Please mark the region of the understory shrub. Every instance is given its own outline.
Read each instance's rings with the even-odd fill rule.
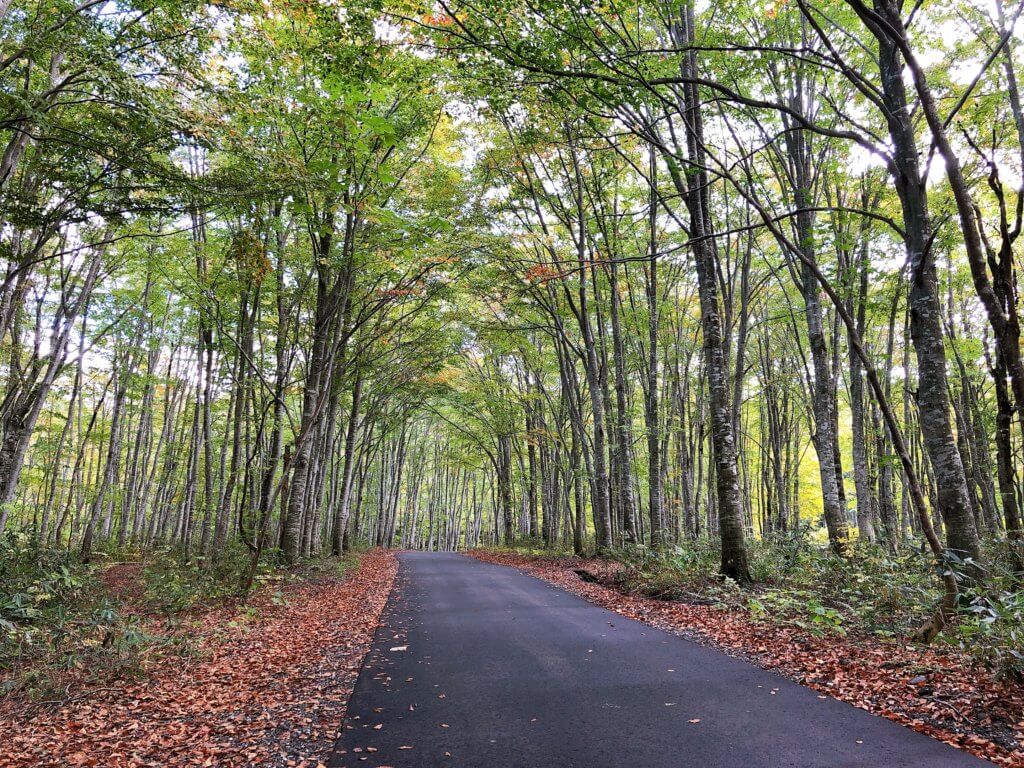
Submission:
[[[981,581],[968,581],[961,585],[962,606],[954,631],[942,637],[944,641],[954,644],[996,672],[997,676],[1024,680],[1024,592],[1021,588],[1021,554],[1019,542],[1001,542],[986,552],[986,569]]]
[[[634,545],[613,555],[619,566],[615,580],[623,591],[668,600],[710,603],[748,611],[757,620],[796,625],[816,635],[867,632],[883,638],[909,637],[942,597],[938,576],[939,565],[919,541],[906,541],[894,552],[881,545],[856,542],[849,558],[840,558],[800,530],[750,541],[749,554],[754,584],[743,589],[718,577],[719,551],[716,541],[706,538],[657,551]],[[1020,589],[1022,552],[1004,542],[985,553],[986,571],[978,578],[967,578],[968,564],[951,561],[940,566],[957,571],[961,592],[961,610],[939,640],[957,647],[1000,674],[1024,679],[1024,592]]]
[[[143,552],[96,548],[91,564],[83,564],[73,551],[41,544],[33,530],[9,530],[0,535],[0,696],[18,690],[38,699],[65,699],[71,686],[83,680],[105,680],[142,673],[144,659],[150,651],[189,653],[189,633],[175,631],[184,612],[241,596],[251,565],[251,551],[238,541],[219,550],[215,559],[192,556],[173,546]],[[288,580],[343,576],[359,564],[358,552],[339,557],[308,560],[295,569],[285,569],[277,551],[265,551],[255,575],[256,586],[268,589],[271,603],[285,602],[284,584]],[[167,621],[155,621],[162,614]],[[120,568],[116,574],[107,567]]]
[[[251,564],[249,551],[242,543],[236,542],[222,549],[216,558],[189,557],[177,547],[167,547],[148,552],[143,570],[145,600],[151,608],[167,615],[184,612],[202,604],[240,595]],[[268,553],[260,562],[256,580],[262,582],[274,577],[277,564],[273,553]]]
[[[153,639],[142,630],[137,620],[122,615],[115,604],[106,597],[93,569],[81,564],[65,550],[42,545],[31,531],[9,530],[0,537],[0,693],[22,690],[39,697],[58,694],[68,674],[76,670],[104,678],[133,673],[138,669],[143,651]]]

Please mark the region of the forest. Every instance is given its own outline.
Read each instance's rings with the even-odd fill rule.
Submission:
[[[38,663],[81,669],[89,655],[152,641],[109,590],[123,576],[164,614],[250,595],[306,569],[349,568],[374,550],[472,551],[532,563],[571,563],[585,580],[661,601],[697,596],[749,617],[835,638],[858,634],[947,648],[1014,685],[1024,676],[1024,477],[1024,378],[1018,284],[1024,211],[1024,108],[1019,84],[1024,2],[1005,0],[230,0],[0,0],[0,694],[22,695],[38,686]]]

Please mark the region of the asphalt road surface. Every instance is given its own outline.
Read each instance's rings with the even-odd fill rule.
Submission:
[[[329,763],[331,768],[456,766],[474,768],[717,768],[816,767],[841,768],[977,768],[991,764],[891,722],[703,646],[621,617],[514,569],[484,563],[456,554],[402,553],[398,580],[351,700],[344,730]]]

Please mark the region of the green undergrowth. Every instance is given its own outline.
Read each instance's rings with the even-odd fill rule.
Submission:
[[[621,591],[662,600],[714,605],[747,613],[752,619],[778,625],[796,626],[816,636],[871,635],[885,642],[908,638],[940,601],[939,565],[920,542],[906,541],[895,553],[881,546],[857,543],[848,559],[839,558],[801,532],[751,541],[749,548],[750,569],[755,583],[742,586],[718,575],[720,553],[715,541],[706,538],[657,551],[647,547],[631,546],[602,554],[618,567],[611,569],[613,585]],[[961,595],[960,608],[955,620],[936,641],[959,648],[1001,676],[1024,679],[1024,597],[1013,554],[1005,543],[987,550],[981,579],[962,577],[964,563],[943,563],[958,575]],[[514,548],[523,555],[561,555],[532,546]]]
[[[80,564],[73,555],[61,549],[43,547],[28,533],[8,531],[0,539],[0,696],[19,690],[36,699],[59,699],[65,696],[72,679],[102,680],[140,674],[143,654],[160,640],[145,629],[141,620],[122,611],[118,600],[107,593],[98,567]]]
[[[172,616],[227,599],[240,597],[250,566],[250,553],[243,545],[236,543],[224,548],[215,559],[191,556],[175,547],[165,547],[145,553],[142,557],[142,578],[144,585],[144,604],[147,609]],[[272,585],[282,580],[282,565],[273,554],[261,560],[254,581],[256,585]]]
[[[63,700],[78,686],[143,675],[149,658],[169,653],[186,656],[196,652],[190,636],[204,610],[243,598],[242,590],[250,565],[250,551],[242,546],[227,546],[214,561],[187,555],[178,548],[167,547],[141,552],[128,549],[99,551],[89,564],[81,563],[75,552],[40,544],[30,531],[9,531],[0,536],[0,696],[18,693],[38,702]],[[253,588],[268,597],[273,606],[287,603],[286,585],[301,581],[341,578],[358,567],[360,553],[347,553],[341,558],[310,559],[288,569],[273,551],[261,560]],[[253,603],[242,604],[230,624],[257,620],[261,610]]]

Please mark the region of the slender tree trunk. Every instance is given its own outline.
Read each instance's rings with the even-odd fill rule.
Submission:
[[[750,581],[750,573],[746,547],[743,504],[740,487],[728,372],[724,349],[716,270],[718,256],[709,211],[709,182],[706,168],[700,96],[695,82],[698,77],[697,60],[694,48],[694,11],[692,0],[688,0],[680,10],[680,18],[671,27],[673,41],[683,51],[681,71],[688,84],[682,87],[683,96],[682,113],[685,121],[689,163],[685,182],[679,170],[673,172],[673,181],[679,193],[684,197],[689,214],[690,233],[698,281],[707,376],[719,531],[721,542],[721,573],[739,582]],[[678,168],[675,158],[669,158],[671,168]]]

